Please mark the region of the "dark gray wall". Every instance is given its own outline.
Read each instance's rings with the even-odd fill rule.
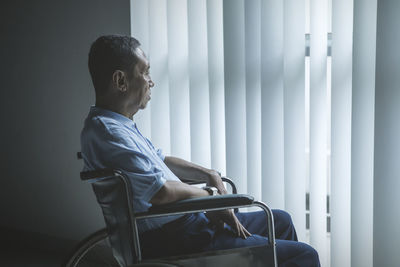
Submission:
[[[103,225],[103,219],[89,185],[79,181],[79,174],[83,164],[76,159],[76,152],[80,150],[79,136],[82,125],[89,108],[94,102],[94,93],[87,67],[87,56],[90,45],[99,35],[109,33],[130,34],[129,0],[69,0],[13,1],[1,1],[0,13],[1,45],[0,53],[1,83],[1,168],[0,191],[0,225],[70,239],[78,239]]]
[[[400,158],[399,154],[400,150],[400,52],[399,48],[400,38],[400,1],[394,0],[387,0],[383,1],[378,1],[377,26],[376,80],[376,93],[375,134],[375,160],[374,183],[374,266],[394,267],[399,266],[400,262],[399,245],[400,247],[400,230],[399,226],[400,216],[400,210],[399,206],[400,202]]]

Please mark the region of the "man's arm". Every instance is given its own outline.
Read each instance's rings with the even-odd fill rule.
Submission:
[[[159,191],[158,191],[149,202],[155,205],[165,204],[173,202],[184,199],[199,197],[209,196],[209,193],[205,190],[183,183],[179,181],[166,181]]]
[[[220,176],[217,171],[203,167],[198,165],[176,157],[166,156],[164,162],[168,167],[178,178],[189,181],[200,182],[204,182],[208,184],[217,188],[220,194],[226,194],[227,192],[223,184]]]
[[[153,197],[149,202],[155,205],[165,204],[183,199],[206,196],[209,196],[209,193],[205,190],[183,183],[179,181],[167,181],[157,193]],[[236,235],[240,237],[245,239],[251,235],[242,225],[235,215],[231,209],[226,210],[218,210],[220,211],[207,212],[206,215],[210,220],[213,223],[219,228],[223,228],[224,222],[231,226]]]
[[[227,192],[223,184],[221,177],[218,172],[214,170],[208,169],[190,162],[184,160],[179,158],[167,156],[164,160],[164,162],[178,178],[191,181],[204,182],[211,186],[215,186],[218,190],[220,194],[226,194]],[[223,228],[224,223],[226,223],[232,227],[237,236],[245,239],[251,235],[242,225],[232,210],[228,209],[229,210],[224,210],[209,212],[206,213],[206,216],[219,228]],[[174,186],[173,183],[169,185]],[[206,192],[205,190],[199,189],[201,190]],[[186,185],[192,187],[192,186]]]

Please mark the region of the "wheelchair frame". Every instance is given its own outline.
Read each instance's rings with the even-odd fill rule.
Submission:
[[[230,184],[233,194],[187,199],[163,205],[154,206],[146,212],[134,213],[129,181],[125,175],[120,170],[106,169],[91,171],[81,172],[81,180],[86,181],[94,181],[118,178],[122,181],[125,189],[129,215],[129,223],[133,237],[132,239],[135,256],[135,263],[141,263],[142,261],[137,223],[138,219],[159,217],[163,216],[183,214],[228,209],[234,209],[257,206],[266,212],[268,232],[268,246],[272,247],[273,262],[273,266],[277,266],[274,228],[272,212],[268,206],[262,202],[254,200],[250,195],[238,194],[235,186],[232,180],[226,177],[222,177],[223,181]],[[90,235],[79,243],[71,256],[68,260],[65,266],[70,267],[75,267],[84,256],[97,244],[103,241],[108,237],[107,228],[104,228]]]

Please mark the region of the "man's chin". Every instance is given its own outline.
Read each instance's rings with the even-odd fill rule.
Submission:
[[[148,102],[144,103],[138,108],[142,110],[146,108],[147,106],[147,104]]]

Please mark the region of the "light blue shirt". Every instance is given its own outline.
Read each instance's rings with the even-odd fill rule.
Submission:
[[[105,168],[120,169],[130,180],[132,185],[133,199],[133,207],[135,212],[143,212],[148,210],[151,206],[150,200],[157,193],[167,180],[180,181],[164,163],[164,156],[160,149],[156,149],[150,141],[141,134],[133,121],[122,115],[114,112],[96,107],[91,107],[89,114],[85,121],[84,127],[81,133],[81,150],[84,163],[84,171]],[[152,229],[159,228],[164,224],[180,217],[181,215],[176,216],[172,216],[138,220],[139,233]]]

